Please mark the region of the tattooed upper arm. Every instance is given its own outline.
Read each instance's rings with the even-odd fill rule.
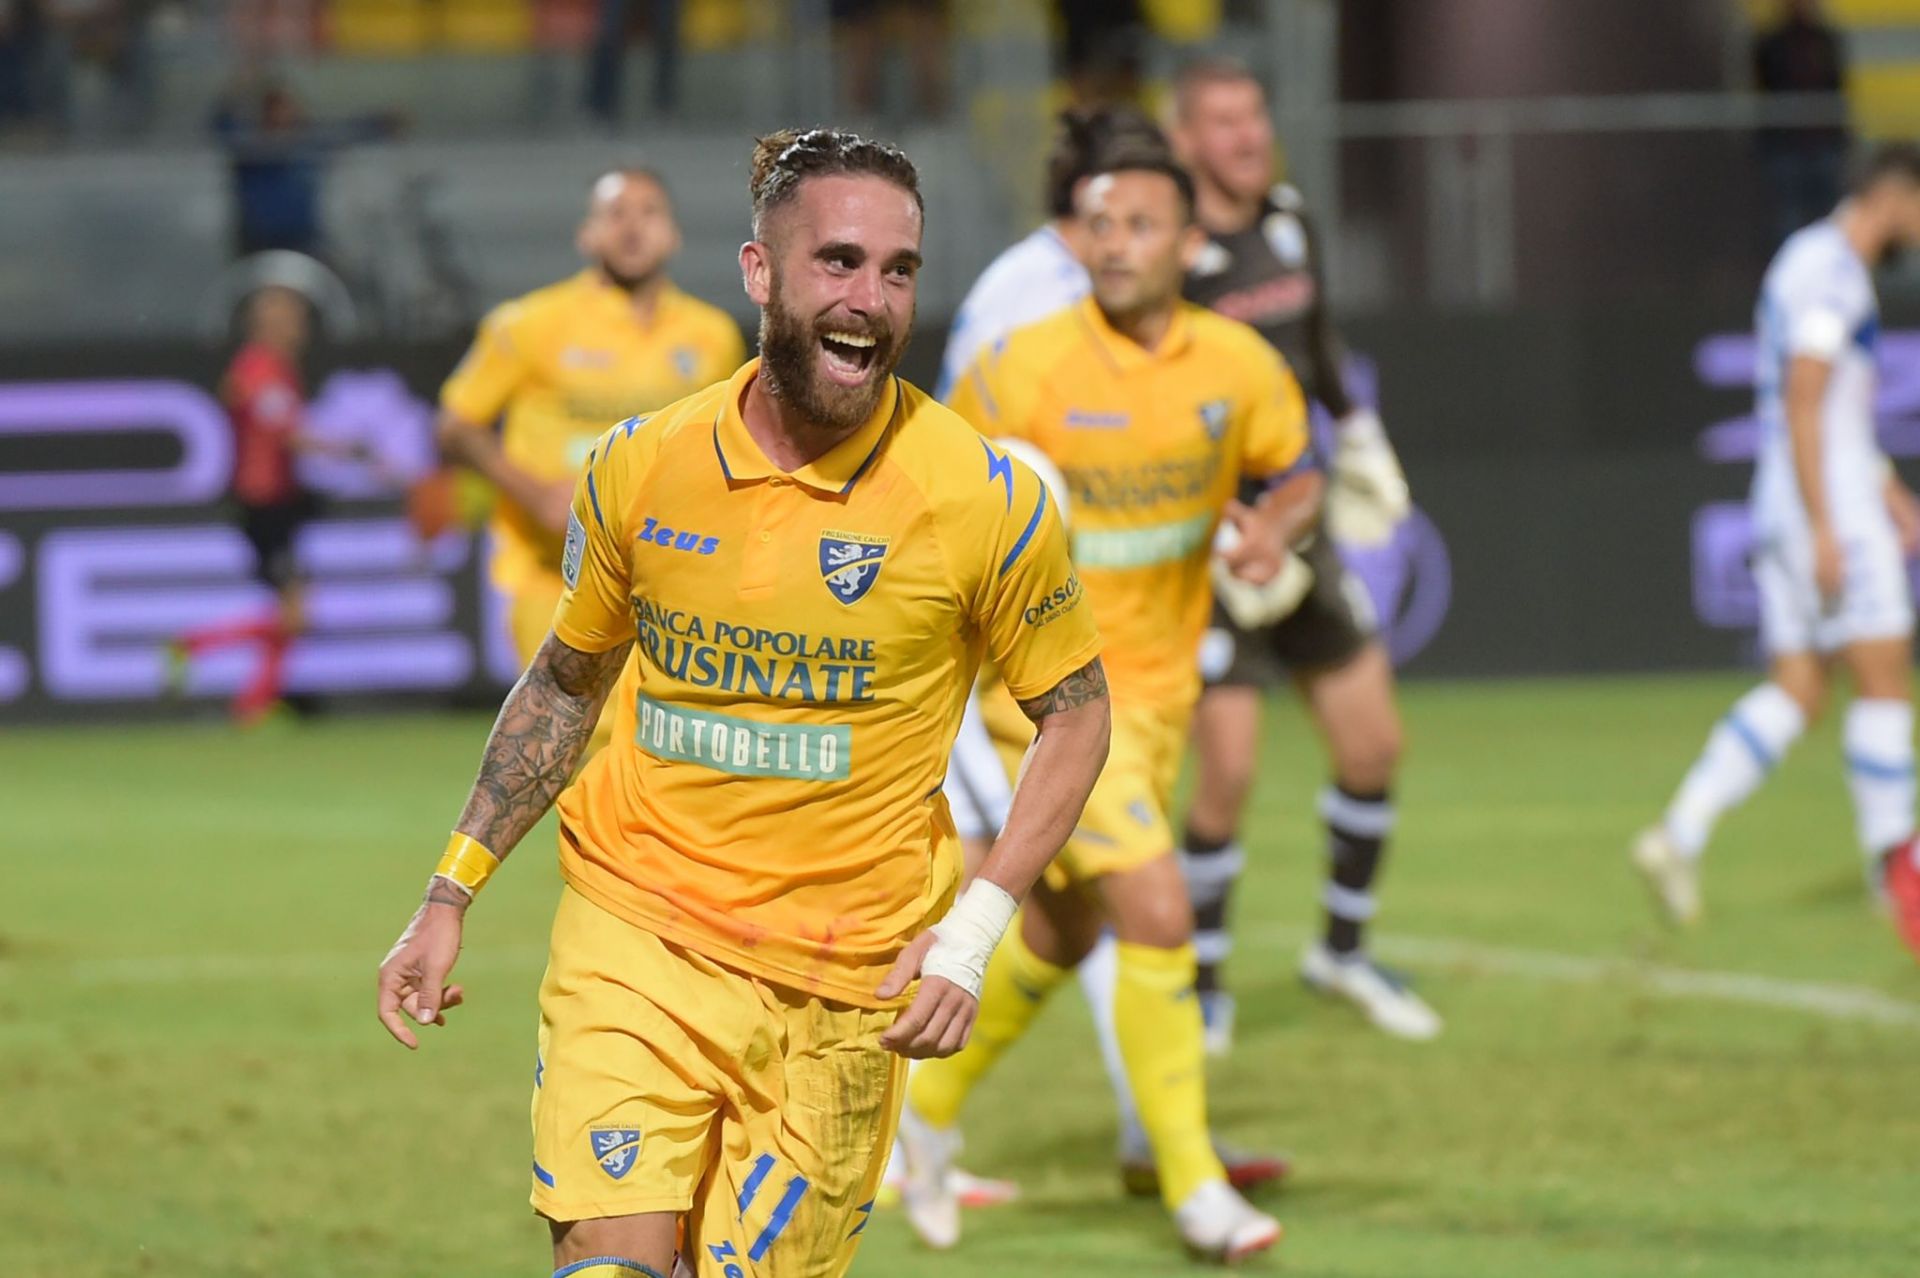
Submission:
[[[1106,697],[1108,693],[1107,680],[1100,659],[1096,658],[1069,674],[1045,693],[1017,702],[1025,715],[1036,724],[1045,718]]]
[[[599,654],[573,648],[551,632],[537,654],[534,664],[545,668],[556,687],[567,696],[596,701],[611,688],[624,665],[632,646],[632,640]]]

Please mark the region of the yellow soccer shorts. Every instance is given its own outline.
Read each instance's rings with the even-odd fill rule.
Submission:
[[[877,1044],[898,1013],[830,1002],[744,975],[646,932],[596,906],[569,887],[563,890],[540,996],[539,1051],[533,1100],[534,1156],[531,1204],[557,1222],[662,1211],[683,1215],[682,1255],[694,1273],[720,1278],[836,1278],[847,1271],[869,1217],[904,1095],[905,1061]]]
[[[1175,850],[1176,842],[1169,812],[1187,742],[1192,705],[1161,706],[1116,698],[1113,702],[1109,758],[1064,849],[1047,870],[1047,882],[1056,888],[1138,868]],[[1035,730],[1003,685],[996,685],[981,692],[982,715],[1010,777],[1015,777]]]

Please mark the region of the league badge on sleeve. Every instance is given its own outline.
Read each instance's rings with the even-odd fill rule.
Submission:
[[[889,543],[888,538],[859,534],[830,531],[822,533],[819,544],[819,564],[824,582],[834,597],[843,604],[850,605],[863,598],[877,578]]]
[[[590,1147],[602,1170],[614,1180],[621,1180],[634,1166],[640,1146],[641,1134],[637,1129],[615,1128],[594,1128],[589,1131]]]
[[[569,589],[577,588],[580,570],[585,550],[586,531],[577,514],[570,511],[563,549],[561,567],[563,579]]]

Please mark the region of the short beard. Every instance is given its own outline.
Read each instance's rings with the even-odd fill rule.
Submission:
[[[791,404],[808,423],[834,434],[852,431],[872,417],[885,395],[890,378],[906,348],[909,335],[897,335],[884,327],[865,330],[877,339],[872,376],[860,389],[844,387],[820,377],[816,361],[821,325],[807,321],[784,307],[776,274],[759,326],[761,373],[768,395]]]
[[[609,262],[602,259],[598,264],[600,270],[607,279],[618,288],[630,295],[636,294],[659,277],[662,269],[658,267],[636,276],[624,275]]]

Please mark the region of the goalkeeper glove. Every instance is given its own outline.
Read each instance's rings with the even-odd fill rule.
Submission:
[[[1272,625],[1292,614],[1306,598],[1316,580],[1314,570],[1296,551],[1288,550],[1277,575],[1265,583],[1257,584],[1235,575],[1221,556],[1230,552],[1239,539],[1238,531],[1223,523],[1215,539],[1216,554],[1210,565],[1215,596],[1234,623],[1243,630],[1255,630]]]
[[[1364,547],[1383,545],[1391,538],[1396,527],[1409,515],[1411,504],[1407,481],[1378,415],[1370,409],[1358,409],[1340,421],[1325,506],[1324,526],[1337,542]]]

